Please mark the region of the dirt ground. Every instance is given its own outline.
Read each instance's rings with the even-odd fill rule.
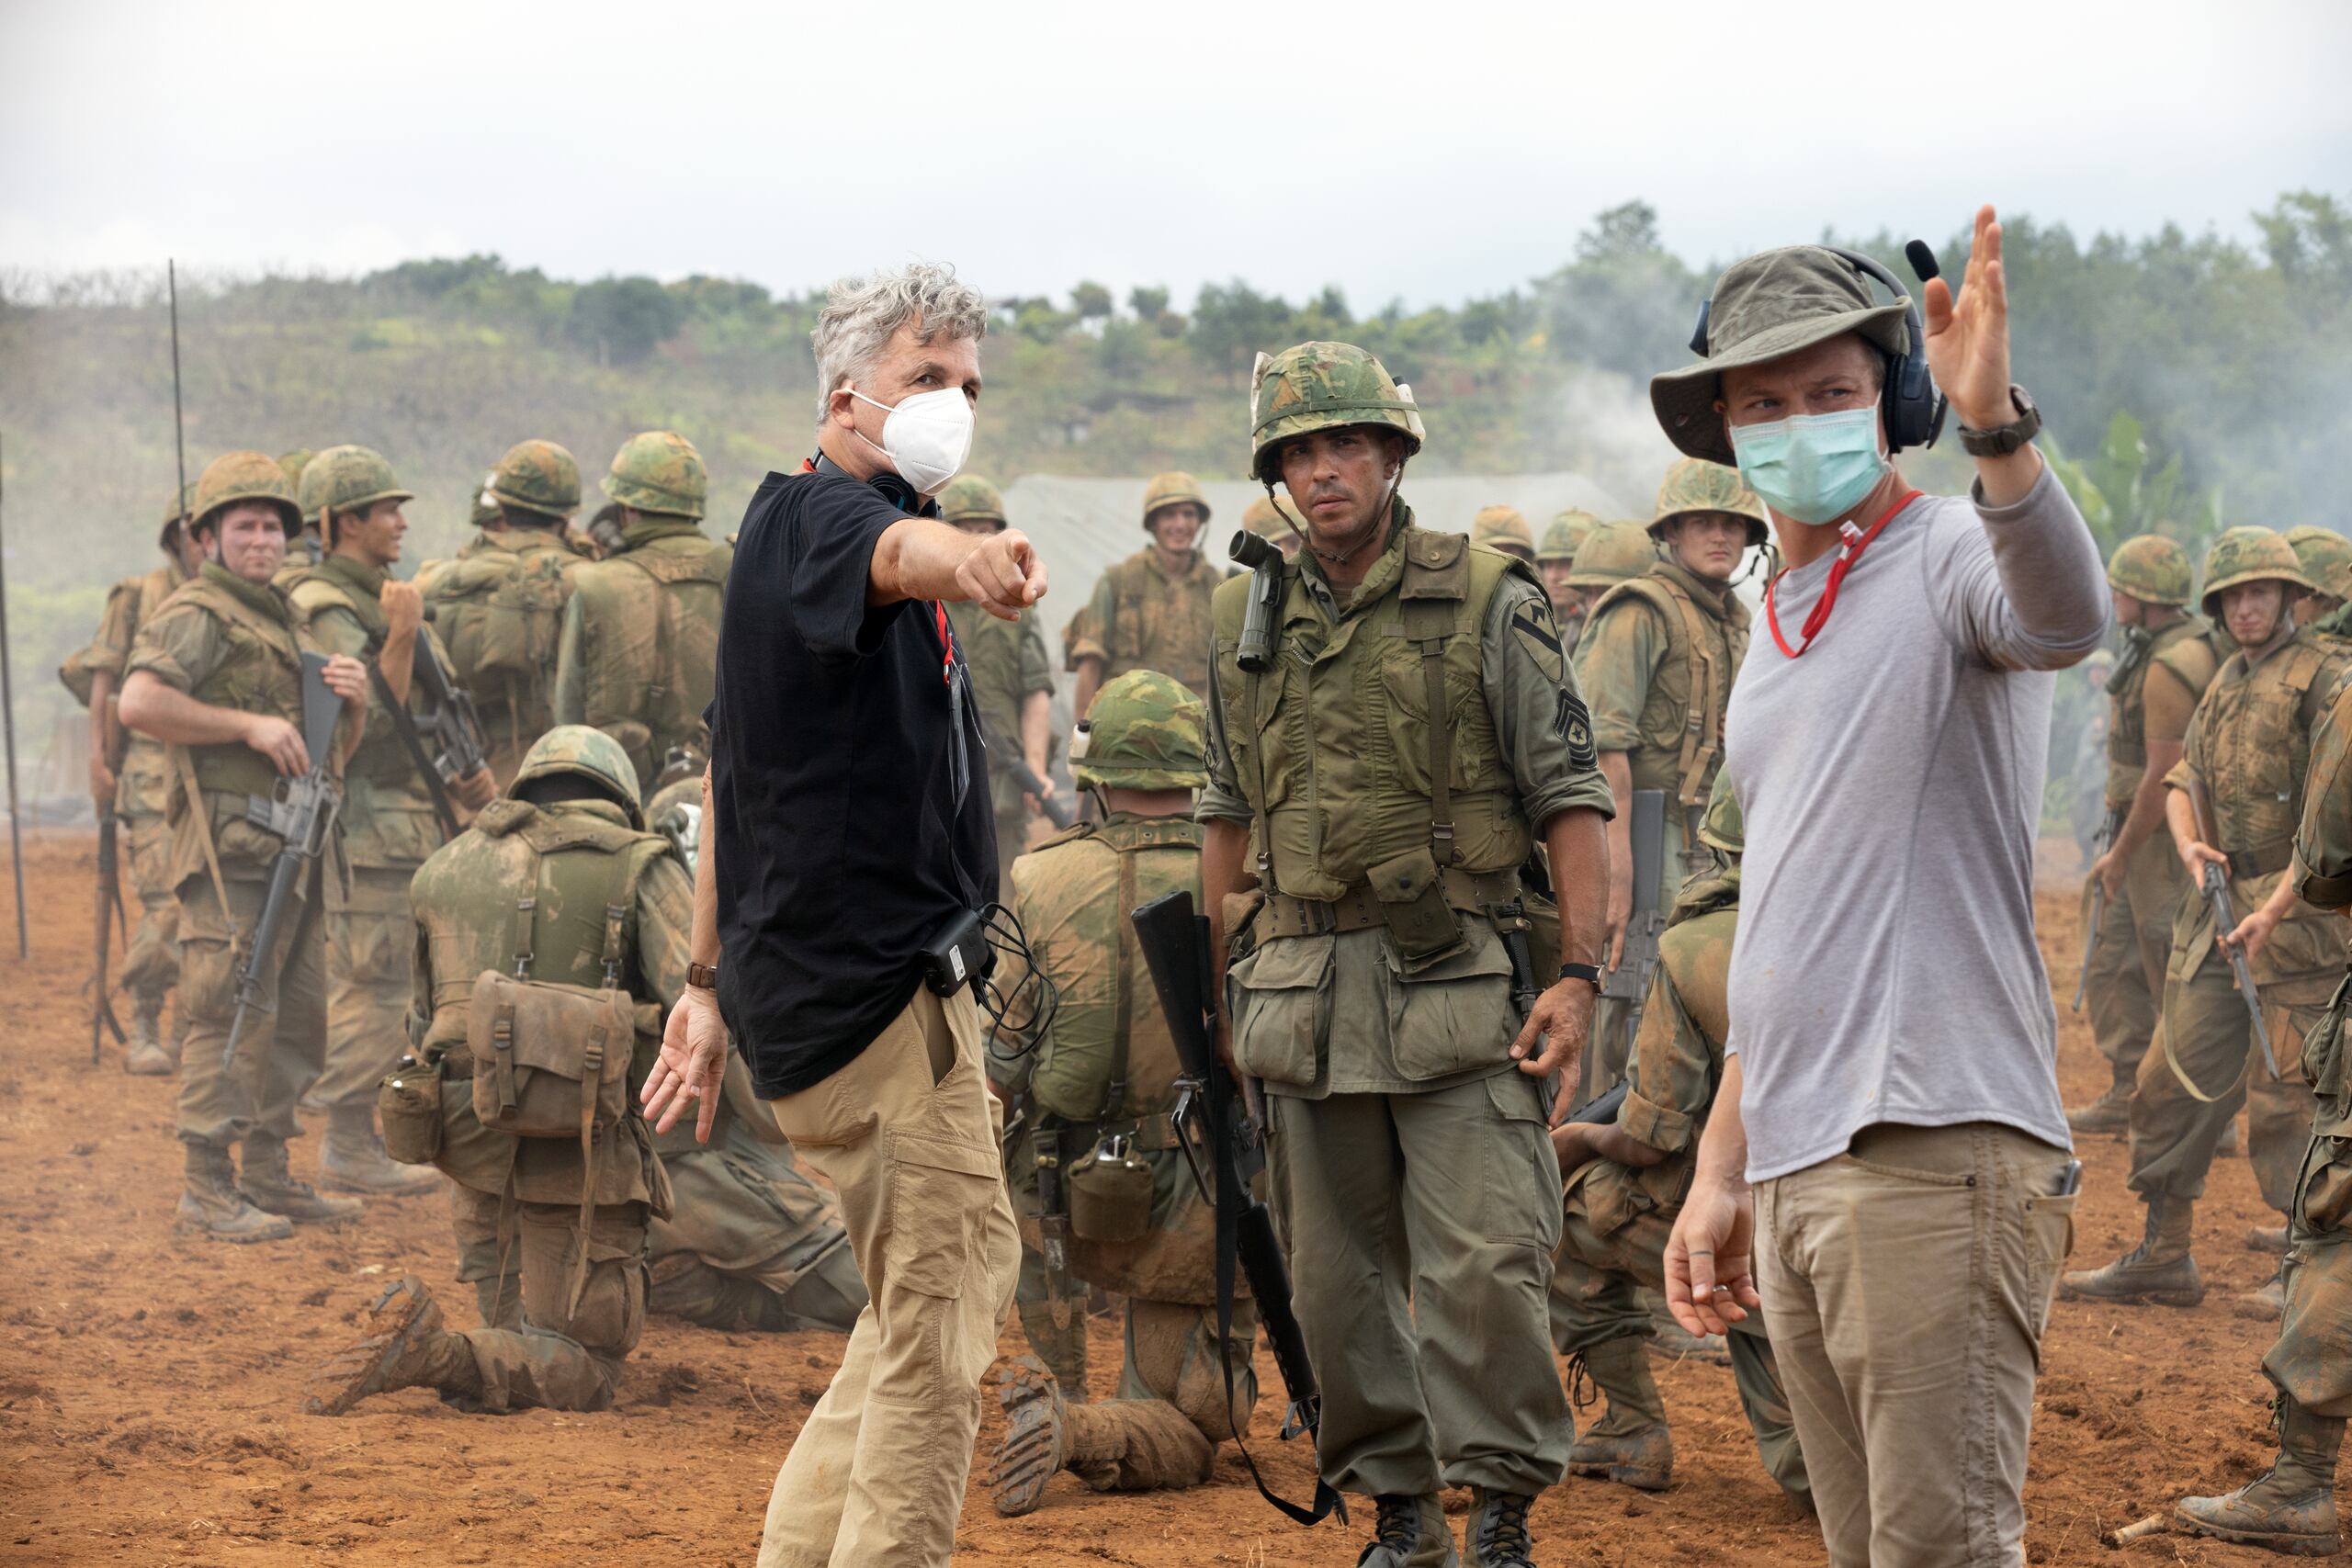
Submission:
[[[170,1223],[180,1179],[171,1081],[126,1078],[110,1041],[102,1067],[89,1066],[84,1001],[95,840],[57,835],[27,845],[31,959],[17,961],[0,934],[0,1002],[16,1070],[0,1078],[0,1235],[14,1232],[0,1296],[0,1564],[650,1562],[751,1563],[774,1468],[834,1370],[840,1340],[822,1335],[721,1335],[656,1318],[629,1365],[616,1408],[594,1415],[460,1416],[421,1390],[379,1398],[343,1420],[299,1413],[307,1372],[350,1336],[362,1305],[390,1280],[411,1270],[442,1289],[458,1326],[472,1321],[470,1292],[455,1288],[444,1198],[375,1201],[364,1221],[251,1249],[175,1236]],[[2028,1492],[2031,1562],[2268,1562],[2268,1554],[2168,1535],[2114,1552],[2098,1536],[2184,1494],[2238,1485],[2267,1463],[2267,1388],[2256,1364],[2273,1329],[2233,1314],[2233,1296],[2260,1285],[2269,1267],[2240,1240],[2266,1214],[2245,1160],[2222,1160],[2198,1218],[2198,1253],[2212,1288],[2194,1311],[2057,1305],[2045,1348]],[[1538,1504],[1539,1560],[1550,1564],[1817,1563],[1819,1538],[1758,1469],[1726,1370],[1694,1362],[1659,1368],[1679,1450],[1674,1490],[1655,1497],[1586,1480],[1558,1486]],[[1094,1495],[1065,1475],[1029,1518],[999,1520],[976,1485],[957,1535],[960,1560],[1053,1565],[1351,1564],[1364,1530],[1295,1529],[1259,1501],[1228,1448],[1210,1487],[1159,1496]],[[2137,1239],[2140,1210],[2125,1191],[2122,1142],[2089,1141],[2075,1259],[2100,1262]],[[2046,959],[2068,996],[2080,948],[2071,897],[2055,882],[2041,899]],[[2069,1100],[2088,1098],[2105,1080],[2086,1025],[2061,1009],[2061,1071]],[[1257,1452],[1279,1488],[1306,1496],[1311,1454],[1263,1437]],[[1095,1323],[1097,1384],[1116,1375],[1116,1328]],[[990,1402],[978,1474],[1001,1427]],[[298,1171],[317,1157],[309,1138],[295,1150]]]

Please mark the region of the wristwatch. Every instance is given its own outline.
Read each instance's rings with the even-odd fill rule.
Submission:
[[[1597,994],[1603,988],[1603,971],[1600,965],[1577,963],[1561,964],[1559,975],[1560,980],[1577,979],[1589,983]]]
[[[718,964],[706,964],[689,961],[686,984],[691,987],[715,990],[718,973]]]
[[[1963,423],[1959,428],[1963,451],[1973,457],[1985,457],[2011,455],[2030,441],[2043,425],[2041,412],[2024,389],[2012,383],[2008,396],[2018,417],[2007,423],[1993,429],[1979,430]]]

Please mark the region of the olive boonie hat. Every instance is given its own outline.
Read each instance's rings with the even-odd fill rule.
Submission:
[[[1867,278],[1849,262],[1820,245],[1798,245],[1769,251],[1736,262],[1720,276],[1711,296],[1704,357],[1694,364],[1654,376],[1650,385],[1653,408],[1668,437],[1687,455],[1734,468],[1737,464],[1721,417],[1713,407],[1720,394],[1720,372],[1725,368],[1767,363],[1848,333],[1857,333],[1891,355],[1910,352],[1905,316],[1912,302],[1906,294],[1882,304],[1872,304]]]

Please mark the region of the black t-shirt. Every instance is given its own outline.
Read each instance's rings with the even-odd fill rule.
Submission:
[[[952,728],[944,617],[931,602],[866,604],[871,557],[880,534],[905,514],[872,488],[827,466],[825,471],[767,475],[744,516],[726,591],[710,721],[720,1008],[763,1097],[803,1090],[845,1066],[896,1018],[921,982],[919,950],[957,913],[992,898],[996,877],[992,813],[978,729],[967,695],[960,736]],[[954,747],[965,750],[958,804]]]

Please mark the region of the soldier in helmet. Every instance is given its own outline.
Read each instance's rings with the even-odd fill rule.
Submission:
[[[2194,1533],[2296,1554],[2330,1555],[2341,1550],[2334,1487],[2347,1416],[2352,1417],[2352,1050],[2347,1050],[2346,1008],[2352,987],[2339,987],[2320,1021],[2306,1035],[2301,1068],[2315,1092],[2315,1111],[2293,1199],[2281,1330],[2261,1364],[2275,1385],[2278,1456],[2267,1473],[2225,1495],[2185,1497],[2176,1509],[2176,1524]],[[2340,686],[2312,738],[2310,772],[2290,876],[2305,904],[2342,915],[2352,908],[2352,685]]]
[[[1295,558],[1303,544],[1303,533],[1295,514],[1286,502],[1271,494],[1253,500],[1243,513],[1242,525],[1250,532],[1273,543],[1286,558]]]
[[[2284,536],[2295,551],[2301,569],[2314,587],[2297,603],[2296,612],[2300,625],[2307,625],[2334,614],[2346,602],[2335,584],[2352,571],[2352,541],[2332,529],[2304,524],[2285,531]]]
[[[638,768],[640,789],[649,789],[677,750],[696,764],[708,754],[703,714],[712,694],[720,606],[733,548],[701,532],[707,484],[703,460],[690,441],[673,432],[657,431],[632,436],[616,454],[602,488],[622,510],[620,548],[607,558],[577,568],[561,626],[553,712],[558,724],[590,724],[618,739]]]
[[[1328,1483],[1378,1498],[1372,1568],[1453,1562],[1440,1487],[1472,1487],[1468,1561],[1487,1566],[1529,1562],[1528,1504],[1561,1476],[1571,1430],[1547,1332],[1546,1298],[1561,1213],[1556,1165],[1547,1145],[1545,1086],[1575,1068],[1600,983],[1610,801],[1549,604],[1532,569],[1501,553],[1418,526],[1396,490],[1424,430],[1409,393],[1360,347],[1309,342],[1261,363],[1252,395],[1252,474],[1271,491],[1279,478],[1305,520],[1309,540],[1286,577],[1271,662],[1251,673],[1238,661],[1250,581],[1218,590],[1202,874],[1221,959],[1231,941],[1229,1059],[1266,1089],[1271,1205],[1298,1262],[1295,1306],[1325,1395],[1317,1453]],[[1517,909],[1553,914],[1523,886],[1519,870],[1542,841],[1560,898],[1558,927],[1527,942],[1529,1011],[1513,1001]],[[1254,882],[1261,901],[1248,921],[1227,930],[1226,907]]]
[[[2131,1186],[2148,1206],[2144,1242],[2108,1267],[2064,1275],[2061,1292],[2069,1297],[2187,1306],[2204,1293],[2190,1246],[2193,1212],[2220,1137],[2242,1103],[2250,1103],[2248,1153],[2266,1202],[2290,1213],[2314,1104],[2298,1072],[2301,1040],[2318,1021],[2340,977],[2341,940],[2327,917],[2299,899],[2290,868],[2305,793],[2312,731],[2352,660],[2352,652],[2295,624],[2295,600],[2311,587],[2290,544],[2268,528],[2235,527],[2225,532],[2207,555],[2203,607],[2237,645],[2197,704],[2180,760],[2165,775],[2168,833],[2188,884],[2198,885],[2208,863],[2222,867],[2240,921],[2235,931],[2218,931],[2208,900],[2184,897],[2176,912],[2156,1041],[2142,1061],[2130,1107]],[[2278,1073],[2255,1059],[2246,999],[2238,995],[2223,944],[2244,952],[2259,991]],[[2210,802],[2210,820],[2201,825],[2191,788]],[[2252,1303],[2276,1306],[2276,1280]]]
[[[450,561],[430,563],[418,573],[418,587],[435,609],[436,628],[448,648],[454,676],[469,692],[486,734],[492,773],[502,788],[512,778],[528,747],[552,725],[558,646],[573,570],[582,562],[565,536],[566,519],[580,506],[579,466],[568,449],[549,441],[529,438],[509,448],[491,472],[475,502],[477,534]]]
[[[1566,1184],[1563,1239],[1552,1289],[1552,1316],[1557,1348],[1606,1396],[1606,1410],[1569,1450],[1569,1471],[1654,1492],[1670,1483],[1673,1452],[1665,1411],[1643,1347],[1657,1328],[1645,1295],[1663,1288],[1663,1254],[1687,1188],[1699,1137],[1719,1084],[1728,1025],[1727,989],[1730,954],[1736,928],[1743,822],[1727,780],[1718,775],[1698,836],[1702,849],[1673,908],[1619,1112],[1609,1122],[1563,1124],[1552,1135]],[[1725,1339],[1736,1387],[1766,1469],[1790,1495],[1809,1506],[1810,1490],[1786,1398],[1760,1314],[1732,1325]]]
[[[1547,527],[1535,555],[1535,564],[1561,629],[1565,649],[1572,656],[1583,630],[1587,607],[1583,592],[1570,584],[1577,555],[1599,519],[1578,508],[1561,511]]]
[[[1472,543],[1498,550],[1532,567],[1536,558],[1535,543],[1531,527],[1525,516],[1515,508],[1501,503],[1480,508],[1474,518],[1470,536]]]
[[[421,638],[447,664],[432,630],[422,626],[423,599],[413,585],[390,577],[408,528],[402,504],[411,499],[382,456],[362,446],[337,446],[317,452],[303,469],[299,502],[327,550],[322,563],[280,577],[300,626],[316,647],[375,664],[366,734],[349,760],[339,818],[347,874],[326,877],[328,1039],[323,1070],[305,1098],[327,1111],[328,1129],[320,1158],[320,1185],[333,1191],[398,1195],[438,1189],[433,1171],[388,1160],[375,1123],[376,1084],[401,1055],[413,981],[410,879],[444,838],[435,799],[439,782],[416,761],[413,714],[430,714],[413,677]],[[486,767],[451,784],[443,803],[475,810],[491,801],[497,786]]]
[[[1148,970],[1125,930],[1131,909],[1170,890],[1199,894],[1199,828],[1192,819],[1194,791],[1205,781],[1203,702],[1170,676],[1135,671],[1106,682],[1085,716],[1084,752],[1071,766],[1079,785],[1101,792],[1103,818],[1056,837],[1016,865],[1013,904],[1043,976],[1058,990],[1059,1006],[1035,1047],[990,1068],[1007,1097],[1028,1107],[1023,1134],[1007,1146],[1007,1174],[1028,1240],[1038,1233],[1038,1161],[1044,1156],[1066,1170],[1071,1272],[1126,1299],[1125,1360],[1114,1398],[1088,1405],[1082,1379],[1025,1357],[1002,1374],[1001,1394],[1010,1423],[994,1467],[993,1500],[1000,1514],[1023,1515],[1037,1506],[1047,1479],[1068,1468],[1098,1491],[1193,1486],[1208,1480],[1217,1443],[1247,1426],[1257,1391],[1250,1359],[1255,1314],[1241,1303],[1230,1349],[1234,1406],[1229,1413],[1216,1321],[1211,1215],[1192,1178],[1169,1117],[1180,1067]],[[1031,1320],[1029,1257],[1024,1256],[1021,1312]]]
[[[1210,596],[1224,576],[1200,554],[1199,543],[1212,513],[1193,476],[1175,470],[1153,476],[1145,488],[1142,525],[1152,541],[1144,550],[1106,569],[1087,603],[1063,632],[1066,668],[1076,673],[1073,709],[1082,714],[1103,682],[1134,670],[1149,669],[1170,674],[1197,694],[1205,690],[1210,655]]]
[[[1006,622],[968,603],[956,603],[947,608],[956,638],[963,650],[990,752],[990,783],[995,806],[1000,899],[1010,901],[1012,864],[1023,849],[1041,802],[1012,776],[1008,764],[1018,756],[1051,792],[1047,772],[1052,757],[1051,697],[1055,682],[1044,641],[1034,619]],[[966,474],[950,480],[936,497],[942,520],[969,534],[1001,533],[1007,525],[1002,499],[995,486],[983,478]]]
[[[450,1181],[461,1280],[475,1283],[482,1327],[453,1333],[428,1287],[413,1275],[398,1280],[375,1301],[366,1335],[319,1370],[306,1409],[339,1416],[375,1393],[426,1385],[462,1408],[496,1413],[531,1407],[594,1411],[608,1404],[646,1315],[648,1224],[672,1213],[672,1193],[635,1093],[659,1048],[649,1021],[685,987],[692,887],[668,840],[644,829],[635,766],[610,737],[580,726],[560,726],[536,742],[504,794],[420,869],[414,881],[416,1055],[385,1081],[387,1128],[399,1145],[429,1151]],[[619,1118],[593,1136],[520,1136],[485,1125],[475,1079],[502,1068],[473,1055],[469,1042],[494,1037],[472,1010],[497,1003],[476,995],[484,970],[589,992],[617,986],[641,1010]],[[498,1268],[502,1252],[511,1252],[520,1290]]]
[[[2077,1134],[2122,1134],[2127,1128],[2133,1084],[2156,1026],[2174,917],[2189,885],[2165,824],[2166,777],[2180,759],[2192,711],[2235,642],[2191,609],[2192,563],[2181,547],[2161,535],[2136,536],[2117,547],[2106,573],[2126,651],[2109,674],[2103,845],[2090,871],[2104,888],[2104,915],[2097,933],[2086,932],[2094,946],[2085,993],[2097,1044],[2111,1066],[2111,1084],[2096,1100],[2067,1112]]]
[[[315,566],[323,558],[324,547],[319,536],[315,521],[305,516],[294,536],[288,540],[285,558],[276,580],[276,586],[287,587],[294,572],[305,567]],[[290,493],[298,494],[302,477],[314,453],[309,448],[299,448],[280,455],[277,460]]]
[[[232,1064],[221,1061],[235,1012],[235,976],[266,898],[266,882],[282,845],[277,835],[250,819],[256,796],[266,803],[280,779],[306,774],[314,763],[303,742],[300,654],[312,649],[284,594],[271,584],[300,518],[293,492],[277,463],[261,452],[235,451],[214,460],[197,480],[187,533],[203,558],[196,577],[175,591],[141,629],[130,658],[119,706],[124,724],[166,746],[170,845],[164,873],[179,903],[180,1003],[187,1015],[176,1127],[187,1155],[186,1190],[176,1213],[181,1228],[229,1242],[255,1242],[290,1235],[290,1221],[334,1220],[349,1210],[291,1176],[287,1144],[300,1133],[294,1100],[322,1066],[326,1032],[322,858],[314,859],[272,953],[257,964],[262,994]],[[359,660],[334,655],[323,673],[346,712],[337,749],[350,745],[363,721],[368,678]],[[243,1145],[242,1175],[230,1151]]]
[[[1657,558],[1657,547],[1643,524],[1629,522],[1598,523],[1583,536],[1565,582],[1579,597],[1582,612],[1588,613],[1611,589],[1624,581],[1645,575]],[[1580,617],[1580,634],[1577,647],[1581,648],[1581,628],[1589,619]]]
[[[171,833],[164,813],[169,792],[164,748],[152,737],[124,728],[116,706],[127,663],[141,629],[178,587],[196,574],[202,557],[187,528],[192,489],[177,494],[167,506],[158,542],[166,562],[143,575],[123,580],[110,591],[96,636],[89,648],[69,660],[60,675],[90,711],[91,792],[100,813],[113,812],[129,829],[130,878],[141,907],[119,979],[134,1002],[123,1068],[133,1076],[164,1076],[177,1070],[188,1017],[184,1004],[176,1016],[175,1036],[167,1050],[159,1030],[162,1007],[178,975],[177,911],[167,871]]]
[[[1646,536],[1663,550],[1638,574],[1602,592],[1591,605],[1576,655],[1577,681],[1591,707],[1595,742],[1618,809],[1610,829],[1612,869],[1632,865],[1630,825],[1633,791],[1660,790],[1668,801],[1660,886],[1651,891],[1660,909],[1670,904],[1695,846],[1695,829],[1722,761],[1724,721],[1735,677],[1747,650],[1750,615],[1730,585],[1745,552],[1766,544],[1770,530],[1762,503],[1733,468],[1683,457],[1667,470]],[[1623,1005],[1604,998],[1596,1013],[1594,1045],[1587,1059],[1587,1091],[1608,1087],[1622,1071],[1630,1048]],[[1613,964],[1634,902],[1630,877],[1612,874],[1608,916]]]

